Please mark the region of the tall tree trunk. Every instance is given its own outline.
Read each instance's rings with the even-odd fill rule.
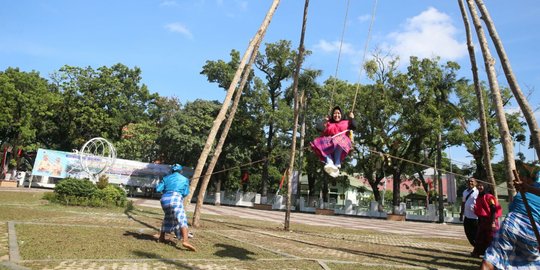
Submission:
[[[487,27],[488,31],[496,49],[498,55],[508,83],[510,88],[520,107],[529,127],[533,144],[538,156],[540,156],[540,130],[533,111],[530,106],[526,98],[523,94],[513,72],[510,62],[508,58],[501,40],[498,35],[498,33],[486,7],[482,0],[475,0],[476,3],[482,15],[482,17]]]
[[[266,32],[265,28],[261,34],[261,38],[259,38],[254,47],[248,64],[245,69],[239,86],[236,91],[232,105],[226,122],[211,160],[208,166],[202,183],[201,184],[193,217],[193,227],[200,227],[200,214],[206,192],[207,187],[222,150],[224,144],[233,121],[239,104],[242,93],[250,74],[252,66],[256,58],[260,44]]]
[[[214,122],[207,139],[203,150],[198,160],[190,186],[190,190],[195,190],[197,186],[204,166],[210,152],[220,126],[224,119],[229,107],[231,100],[241,76],[245,68],[248,57],[253,53],[253,49],[262,37],[268,26],[276,9],[279,4],[280,0],[274,0],[261,25],[254,37],[250,42],[248,47],[241,61],[229,88],[227,91],[223,104]],[[184,199],[184,206],[190,203],[193,193],[191,193]]]
[[[444,210],[443,189],[441,173],[442,165],[442,151],[441,147],[442,141],[441,133],[439,132],[437,136],[437,161],[436,163],[438,167],[438,170],[436,170],[438,187],[438,203],[439,219],[439,223],[444,223]]]
[[[272,139],[274,135],[274,128],[273,123],[270,123],[268,130],[268,136],[266,144],[266,158],[263,164],[261,180],[262,182],[262,196],[263,198],[267,198],[268,187],[269,183],[269,174],[270,158],[272,155]],[[275,111],[274,105],[272,103],[272,110]]]
[[[296,149],[296,142],[299,113],[298,81],[300,70],[302,63],[304,52],[304,42],[307,19],[309,0],[305,0],[304,12],[303,19],[299,49],[297,57],[296,68],[293,81],[294,103],[294,117],[292,138],[290,160],[287,175],[288,188],[286,206],[286,210],[284,226],[284,230],[289,230],[290,222],[291,201],[292,193],[292,176],[294,172],[295,157]]]
[[[484,97],[482,92],[478,75],[478,71],[473,41],[468,18],[463,1],[464,0],[458,0],[466,32],[467,40],[467,45],[470,58],[471,66],[473,77],[474,87],[477,99],[479,119],[480,124],[481,140],[483,158],[482,160],[488,182],[492,185],[493,195],[497,198],[496,182],[494,178],[491,163],[491,155],[489,145],[486,116],[485,111],[486,107],[484,103]]]
[[[298,176],[299,182],[297,188],[297,196],[300,197],[301,191],[301,187],[300,180],[302,175],[302,171],[304,162],[303,163],[304,146],[305,142],[306,126],[306,117],[307,107],[305,89],[303,89],[302,92],[300,99],[300,107],[303,113],[302,112],[301,128],[300,135],[299,154],[297,166],[298,170]]]
[[[494,60],[489,49],[486,37],[481,24],[480,19],[476,11],[476,7],[474,5],[473,0],[467,0],[467,2],[475,27],[482,51],[485,67],[487,73],[493,100],[493,105],[495,106],[496,116],[498,121],[499,127],[500,138],[503,150],[505,164],[506,166],[507,184],[509,200],[511,201],[515,194],[515,190],[513,186],[513,181],[514,177],[512,171],[515,170],[515,165],[513,144],[506,119],[499,87],[496,76],[494,64]]]
[[[401,176],[401,172],[394,168],[393,173],[393,184],[392,188],[393,192],[393,201],[392,214],[399,214],[399,208],[400,192]]]

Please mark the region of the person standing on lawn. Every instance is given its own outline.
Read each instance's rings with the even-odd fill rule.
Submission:
[[[499,228],[499,224],[498,220],[502,213],[502,209],[495,196],[491,194],[489,186],[482,182],[478,182],[477,187],[479,194],[476,200],[476,203],[474,207],[474,211],[478,218],[478,229],[475,241],[474,249],[470,256],[477,257],[484,255],[485,251],[492,241],[494,235]]]
[[[477,188],[476,189],[477,181],[473,178],[469,178],[467,183],[468,187],[467,189],[463,191],[463,200],[461,206],[460,221],[463,221],[463,224],[466,236],[470,244],[474,247],[478,228],[478,218],[474,212],[474,206],[479,192]]]
[[[185,177],[181,174],[183,167],[178,164],[174,164],[171,168],[171,174],[165,176],[161,182],[156,186],[156,191],[163,192],[160,202],[164,213],[164,217],[160,231],[159,242],[165,242],[165,234],[174,231],[178,240],[182,240],[182,246],[192,251],[196,251],[195,247],[189,243],[187,218],[183,204],[183,200],[189,193],[189,179]]]
[[[527,212],[522,194],[525,195],[531,212],[533,222],[536,224],[536,229],[540,228],[540,182],[538,182],[538,171],[535,177],[523,177],[521,182],[514,180],[514,186],[518,192],[509,206],[509,212],[502,223],[500,228],[488,249],[486,250],[482,264],[480,269],[540,269],[540,239],[537,239],[534,231],[535,229]]]

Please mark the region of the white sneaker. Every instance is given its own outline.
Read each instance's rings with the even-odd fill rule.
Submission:
[[[331,175],[338,174],[339,174],[339,168],[332,164],[326,164],[324,168],[327,173],[333,177],[336,177]]]
[[[340,169],[341,169],[341,164],[336,165],[337,168]]]
[[[330,173],[334,171],[334,169],[332,168],[336,167],[332,164],[328,163],[324,166],[324,171],[329,174],[332,174]]]

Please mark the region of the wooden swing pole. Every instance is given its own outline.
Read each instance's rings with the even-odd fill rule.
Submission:
[[[199,158],[190,183],[190,190],[196,190],[203,168],[205,165],[215,140],[218,131],[226,115],[234,93],[237,88],[241,76],[247,64],[249,56],[253,53],[253,49],[258,40],[262,38],[262,33],[267,29],[276,10],[281,0],[274,0],[261,25],[254,37],[249,43],[248,47],[240,63],[227,92],[221,108],[215,120],[207,138],[204,148]],[[194,193],[190,193],[184,200],[184,206],[188,206]]]
[[[284,226],[284,230],[288,231],[290,228],[290,215],[292,199],[292,177],[294,169],[294,163],[295,159],[297,131],[299,115],[298,79],[304,55],[304,42],[307,19],[308,12],[309,0],[305,0],[305,2],[302,27],[300,41],[297,58],[296,67],[294,75],[293,83],[294,99],[294,117],[292,139],[291,155],[290,159],[289,166],[286,172],[288,182],[287,185],[288,189],[287,191],[286,212]],[[300,180],[298,178],[298,183]]]

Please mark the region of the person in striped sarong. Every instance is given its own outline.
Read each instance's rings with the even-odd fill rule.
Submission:
[[[512,202],[509,207],[510,211],[501,226],[491,244],[486,251],[482,262],[481,269],[540,269],[540,260],[539,241],[536,237],[529,217],[525,208],[524,202],[520,192],[514,197]],[[538,228],[540,228],[540,184],[537,177],[534,183],[534,179],[524,177],[521,182],[514,183],[517,190],[522,190],[526,197],[531,210],[532,216]]]
[[[156,191],[163,192],[160,202],[164,213],[164,218],[162,224],[158,241],[165,242],[165,234],[170,233],[174,231],[178,240],[181,240],[184,247],[192,251],[196,251],[195,247],[189,243],[188,228],[187,218],[183,204],[183,198],[189,194],[189,180],[181,174],[183,168],[180,164],[175,164],[171,167],[172,173],[164,177],[162,181],[156,186]]]
[[[324,170],[331,176],[336,178],[339,174],[339,170],[341,167],[341,163],[352,148],[352,142],[349,136],[349,132],[355,128],[354,118],[354,114],[350,112],[347,119],[342,118],[343,113],[340,107],[337,106],[332,109],[331,117],[327,116],[322,124],[322,125],[317,128],[322,131],[322,135],[311,142],[311,148],[321,161],[325,163]]]

